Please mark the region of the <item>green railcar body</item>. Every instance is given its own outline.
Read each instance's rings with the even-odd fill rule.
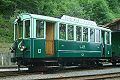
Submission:
[[[111,45],[105,45],[105,55],[103,55],[103,48],[101,43],[97,43],[81,42],[71,41],[57,40],[53,41],[55,42],[54,45],[54,55],[52,56],[50,56],[46,54],[46,49],[45,51],[46,45],[45,47],[46,40],[44,39],[28,39],[24,40],[19,40],[18,43],[20,43],[20,41],[23,41],[25,46],[27,47],[27,50],[25,52],[21,52],[20,49],[17,49],[16,52],[16,56],[14,57],[32,58],[30,59],[37,58],[52,58],[50,57],[59,58],[64,58],[68,57],[69,58],[73,57],[76,58],[74,57],[87,58],[95,58],[110,57],[112,56],[111,51]],[[40,52],[38,51],[40,48]]]
[[[112,51],[115,57],[120,57],[120,40],[119,42],[120,38],[120,32],[119,32],[115,31],[117,32],[112,32]]]
[[[32,61],[31,65],[32,64],[35,62],[42,62],[40,61],[44,59],[44,60],[51,59],[51,60],[56,59],[72,59],[74,58],[76,60],[83,59],[104,59],[109,59],[112,57],[111,44],[111,31],[108,29],[102,28],[97,26],[96,23],[89,21],[88,21],[81,19],[80,21],[84,21],[83,22],[76,22],[68,21],[56,18],[46,16],[31,14],[21,14],[18,19],[15,20],[14,25],[14,42],[15,40],[14,46],[16,46],[14,49],[14,54],[13,59],[14,57],[15,61],[21,64],[28,64],[30,63],[26,63]],[[51,45],[54,47],[49,49],[53,49],[52,54],[53,55],[49,55],[47,52],[46,47],[49,46],[47,42],[47,41],[51,41],[47,38],[51,36],[50,35],[52,33],[47,33],[48,30],[45,28],[50,27],[53,25],[53,37],[51,38],[55,38],[50,42],[54,43]],[[44,37],[42,38],[36,38],[37,30],[36,28],[37,20],[41,20],[43,21],[42,24],[44,24]],[[66,38],[64,39],[58,39],[60,38],[59,27],[59,23],[66,24],[66,34]],[[19,23],[19,19],[21,21],[23,21],[23,27],[22,38],[16,38],[16,35],[18,35],[16,28],[20,26],[17,26],[15,25]],[[81,36],[82,34],[82,40],[77,41],[76,36],[77,35],[76,30],[76,26],[80,26],[82,30]],[[73,40],[68,40],[68,33],[67,28],[70,26],[67,26],[68,25],[72,25],[73,29]],[[26,20],[29,20],[30,28],[30,34],[29,38],[25,38],[26,36]],[[94,36],[94,42],[90,41],[90,35],[93,33],[90,33],[90,29],[92,29],[94,30],[93,34],[94,32],[93,38]],[[83,32],[83,28],[87,28],[87,38],[84,36],[86,35],[84,31]],[[83,40],[83,36],[89,40],[85,41]],[[46,23],[52,23],[48,26],[46,26]],[[109,37],[106,37],[107,33],[108,33]],[[100,40],[98,41],[97,42],[97,37]],[[17,31],[20,32],[21,30],[21,29]],[[95,34],[99,34],[98,36]],[[24,61],[26,60],[26,62],[25,63]],[[96,32],[99,31],[99,33]],[[108,39],[109,41],[109,42],[107,41]],[[73,62],[71,61],[70,61],[71,63]],[[21,49],[23,48],[24,50]],[[47,36],[48,34],[49,36]],[[75,62],[77,61],[73,61]],[[79,21],[79,18],[78,20]],[[36,60],[38,61],[35,61]]]

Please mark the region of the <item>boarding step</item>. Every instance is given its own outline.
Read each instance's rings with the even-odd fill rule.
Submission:
[[[59,61],[55,60],[44,60],[44,62],[49,62],[47,63],[51,62],[50,63],[52,62],[57,63]]]

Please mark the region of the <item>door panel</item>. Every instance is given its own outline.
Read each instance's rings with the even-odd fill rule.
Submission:
[[[54,54],[54,23],[51,23],[47,22],[46,27],[46,55],[48,55],[53,56]]]
[[[101,35],[103,36],[101,36],[102,40],[102,56],[105,57],[105,48],[106,50],[105,41],[105,32],[103,30]]]
[[[105,31],[102,31],[102,50],[103,54],[102,52],[102,57],[111,57],[111,45],[109,44],[107,44],[106,36],[107,38],[106,33]]]

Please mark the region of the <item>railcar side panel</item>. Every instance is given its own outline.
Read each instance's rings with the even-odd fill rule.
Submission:
[[[107,44],[105,46],[105,57],[112,57],[112,54],[111,45]]]
[[[99,43],[94,43],[82,42],[68,41],[63,41],[59,40],[58,43],[59,48],[58,49],[58,54],[56,54],[60,57],[102,57],[101,44]]]
[[[120,57],[120,40],[119,42],[120,38],[120,33],[118,32],[112,32],[112,51],[114,55],[115,56]]]
[[[50,56],[52,55],[47,55],[46,50],[45,46],[46,48],[46,39],[35,39],[33,40],[34,42],[33,43],[34,47],[33,45],[33,50],[34,50],[32,54],[33,54],[33,57],[31,58],[46,58],[55,57],[56,53],[55,51],[54,54],[55,55]],[[56,48],[55,46],[54,49]],[[55,45],[55,44],[54,43],[54,45]]]
[[[34,39],[33,42],[33,58],[41,58],[45,57],[45,41],[47,40],[43,39]]]

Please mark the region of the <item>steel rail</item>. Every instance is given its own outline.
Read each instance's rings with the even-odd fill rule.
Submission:
[[[21,80],[26,79],[44,79],[42,80],[47,79],[57,79],[55,80],[62,79],[68,79],[75,78],[86,79],[90,80],[88,79],[98,79],[96,78],[100,79],[101,77],[101,79],[106,78],[111,78],[109,77],[113,75],[113,77],[120,77],[120,70],[119,66],[115,67],[110,66],[108,67],[103,68],[87,69],[81,69],[83,68],[79,69],[69,69],[56,72],[51,74],[52,73],[47,73],[43,74],[42,72],[31,73],[25,72],[27,71],[17,72],[4,72],[0,73],[0,79],[4,79],[5,77],[5,80],[10,80],[11,76],[12,78],[12,80],[16,80],[17,79]],[[52,69],[51,72],[53,72]]]

